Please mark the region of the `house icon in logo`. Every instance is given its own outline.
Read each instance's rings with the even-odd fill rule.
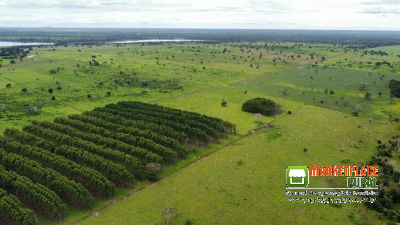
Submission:
[[[289,166],[286,170],[286,183],[289,188],[303,188],[308,186],[309,182],[309,171],[307,167],[305,166]]]

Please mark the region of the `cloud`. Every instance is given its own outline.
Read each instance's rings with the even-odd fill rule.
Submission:
[[[304,1],[292,0],[164,0],[23,0],[0,0],[0,26],[23,26],[84,27],[182,27],[205,28],[291,28],[326,29],[330,28],[341,29],[400,29],[399,0],[345,0],[347,4],[339,4],[340,0],[310,0]],[[388,18],[378,17],[376,15],[388,15]]]
[[[384,15],[393,14],[399,14],[400,16],[400,9],[393,9],[377,8],[369,8],[364,10],[360,13],[367,14],[380,14]]]
[[[400,5],[400,0],[374,0],[372,1],[365,1],[361,3],[364,5],[378,5],[382,6],[385,5]]]

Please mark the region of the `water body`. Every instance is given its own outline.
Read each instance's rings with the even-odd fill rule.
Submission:
[[[202,40],[184,39],[145,39],[143,40],[133,40],[115,41],[111,43],[118,44],[126,44],[143,43],[171,43],[188,42],[202,42],[206,40]]]
[[[20,42],[4,41],[0,41],[0,47],[6,47],[23,46],[35,46],[48,45],[52,45],[55,43],[50,43],[34,42]]]

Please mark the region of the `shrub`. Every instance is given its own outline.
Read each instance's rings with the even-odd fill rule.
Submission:
[[[261,113],[259,114],[270,116],[276,114],[279,108],[279,107],[276,103],[271,100],[263,98],[256,98],[246,101],[242,106],[242,110],[247,112],[254,113]]]
[[[226,107],[228,103],[224,98],[221,103],[222,108],[223,107]]]

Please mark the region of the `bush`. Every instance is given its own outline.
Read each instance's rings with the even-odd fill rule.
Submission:
[[[228,103],[224,98],[221,103],[222,108],[223,107],[226,107]]]
[[[263,115],[270,116],[276,114],[279,108],[279,107],[276,103],[271,100],[263,98],[256,98],[246,101],[242,106],[242,110],[247,112],[254,113],[259,113]]]

